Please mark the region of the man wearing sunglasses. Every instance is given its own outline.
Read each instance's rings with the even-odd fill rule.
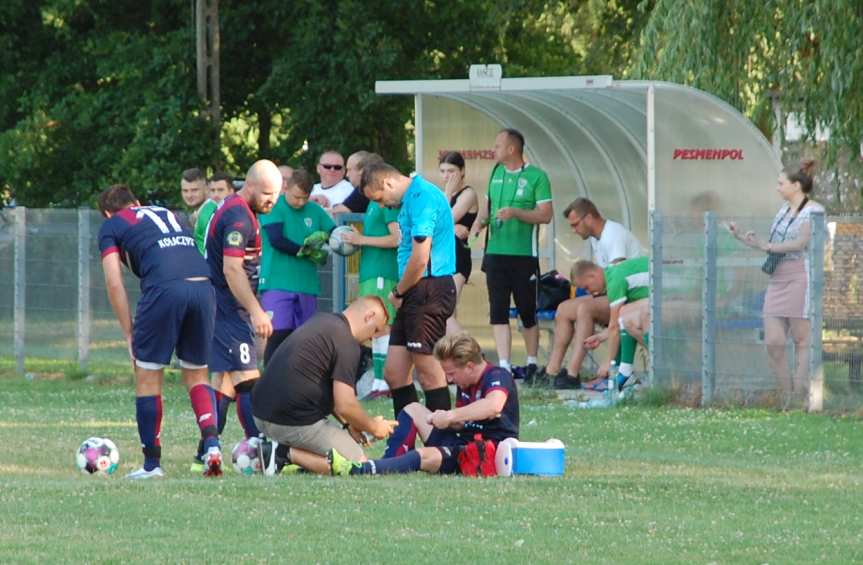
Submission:
[[[354,187],[345,177],[345,166],[344,157],[335,150],[327,150],[321,154],[317,167],[317,172],[320,178],[320,182],[314,185],[310,196],[310,200],[317,203],[328,211],[345,200],[353,192]]]

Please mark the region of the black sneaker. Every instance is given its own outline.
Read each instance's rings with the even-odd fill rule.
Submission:
[[[545,368],[543,367],[531,373],[530,379],[526,378],[524,381],[524,385],[529,387],[533,387],[538,383],[544,381],[546,378]]]
[[[532,363],[527,365],[524,369],[524,381],[532,387],[536,382],[536,378],[539,372],[536,363]]]
[[[580,378],[578,375],[571,377],[566,369],[564,368],[555,376],[553,385],[556,390],[565,390],[580,389],[582,388]]]
[[[266,476],[273,476],[280,473],[286,462],[277,456],[276,451],[279,445],[278,442],[272,441],[261,436],[258,446],[258,455],[261,466],[262,473]]]

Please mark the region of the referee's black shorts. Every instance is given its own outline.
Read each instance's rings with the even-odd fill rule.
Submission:
[[[436,277],[424,277],[405,294],[401,307],[397,311],[390,333],[389,346],[405,346],[410,353],[432,355],[435,344],[446,334],[446,321],[454,313],[456,302],[456,293],[455,284],[451,275]]]
[[[524,328],[536,327],[536,310],[539,275],[539,266],[537,257],[492,254],[484,257],[483,264],[488,292],[490,316],[490,324],[495,325],[509,323],[509,313],[510,297],[512,297]]]

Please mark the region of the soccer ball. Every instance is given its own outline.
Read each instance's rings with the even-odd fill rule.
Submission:
[[[81,472],[88,474],[106,475],[110,475],[115,472],[118,467],[119,459],[119,452],[116,446],[110,439],[97,437],[92,437],[85,440],[78,449],[76,455],[76,463]]]
[[[346,233],[355,231],[349,226],[339,226],[332,231],[330,237],[328,245],[331,250],[332,251],[342,256],[349,256],[355,253],[358,249],[358,247],[352,244],[344,242],[341,237]]]
[[[262,471],[261,462],[258,456],[258,450],[260,443],[260,439],[256,437],[246,438],[235,445],[232,451],[232,462],[236,471],[242,475],[249,476]]]

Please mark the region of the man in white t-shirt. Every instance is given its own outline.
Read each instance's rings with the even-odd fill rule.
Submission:
[[[554,345],[547,365],[537,378],[553,379],[554,387],[558,389],[580,388],[579,370],[586,354],[585,340],[594,334],[594,324],[608,325],[609,305],[606,296],[595,297],[588,294],[564,301],[557,308],[555,320]],[[574,232],[591,243],[592,261],[603,269],[615,263],[642,255],[640,242],[622,224],[603,218],[591,200],[579,197],[565,209],[563,214]],[[570,343],[574,349],[567,368],[562,368],[564,358]],[[607,374],[608,366],[601,366],[597,374]]]
[[[345,166],[344,157],[335,150],[327,150],[321,154],[317,167],[317,171],[321,181],[314,185],[309,199],[317,203],[329,212],[335,206],[342,203],[353,191],[354,187],[345,177]]]

